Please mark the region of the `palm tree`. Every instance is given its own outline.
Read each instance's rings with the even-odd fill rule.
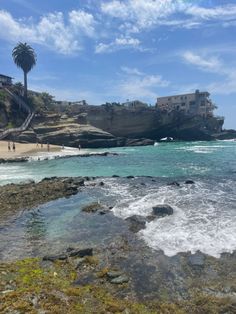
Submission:
[[[21,42],[13,49],[12,54],[13,59],[16,65],[22,69],[24,73],[24,97],[27,98],[27,75],[30,70],[35,66],[36,62],[36,54],[34,50],[31,46],[26,43],[21,43]]]

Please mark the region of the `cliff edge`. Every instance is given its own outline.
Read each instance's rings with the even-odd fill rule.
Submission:
[[[155,107],[147,106],[129,107],[118,104],[107,104],[99,106],[95,106],[87,105],[86,102],[62,105],[57,102],[53,103],[48,94],[32,93],[30,99],[31,105],[35,107],[35,115],[27,131],[8,137],[13,140],[23,142],[39,142],[78,147],[78,145],[87,148],[114,147],[121,146],[144,145],[150,145],[164,137],[172,137],[176,140],[209,140],[235,138],[236,132],[232,130],[230,131],[222,131],[224,120],[222,117],[217,117],[211,116],[205,117],[198,115],[187,115],[180,111],[176,110],[169,112],[164,112]],[[8,117],[4,112],[10,107],[6,100],[2,101],[2,117],[0,123],[5,126],[12,121],[10,113]]]

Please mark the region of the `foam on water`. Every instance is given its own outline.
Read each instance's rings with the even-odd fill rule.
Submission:
[[[144,239],[149,246],[155,249],[162,249],[169,257],[181,252],[191,251],[193,253],[199,250],[207,254],[217,257],[224,252],[231,252],[236,249],[236,187],[234,181],[228,180],[227,181],[219,182],[212,185],[212,182],[204,182],[200,181],[193,185],[187,185],[183,184],[180,188],[168,186],[156,186],[154,185],[144,188],[142,192],[131,189],[129,184],[123,184],[122,188],[117,186],[114,182],[109,186],[110,193],[116,194],[120,200],[113,209],[114,214],[123,219],[136,214],[146,216],[150,214],[154,205],[161,204],[168,204],[172,206],[174,210],[174,215],[158,219],[146,224],[146,228],[139,232],[139,236]]]
[[[70,156],[74,155],[75,156],[80,155],[80,153],[79,149],[71,147],[64,147],[64,149],[59,150],[61,151],[51,152],[39,152],[32,156],[30,158],[31,161],[45,160],[49,160],[54,159],[58,157]]]

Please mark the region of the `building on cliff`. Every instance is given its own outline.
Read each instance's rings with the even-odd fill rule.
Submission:
[[[7,86],[11,86],[12,84],[12,79],[14,78],[1,74],[0,75],[0,87]]]
[[[138,100],[133,100],[135,101],[128,101],[124,103],[121,104],[125,107],[132,108],[147,108],[148,106],[149,105]]]
[[[198,90],[196,90],[195,93],[184,94],[169,96],[161,97],[157,98],[156,107],[162,111],[170,112],[175,110],[176,111],[180,111],[188,115],[194,116],[197,115],[204,117],[213,117],[213,111],[217,108],[213,103],[209,97],[210,96],[209,92],[201,92]]]

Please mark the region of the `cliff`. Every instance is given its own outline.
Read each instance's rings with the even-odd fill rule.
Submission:
[[[29,129],[22,133],[14,136],[15,141],[29,142],[41,141],[45,143],[48,142],[54,144],[78,147],[78,146],[94,148],[139,145],[150,145],[164,137],[172,137],[176,140],[212,140],[218,138],[230,138],[233,133],[222,132],[223,118],[194,116],[187,116],[177,110],[170,113],[161,112],[156,107],[137,107],[139,108],[127,107],[117,104],[112,105],[108,104],[99,106],[79,105],[74,104],[70,105],[60,106],[56,103],[48,105],[47,102],[49,98],[44,92],[43,97],[39,94],[33,94],[30,100],[35,107],[36,113]],[[4,124],[10,123],[9,117],[5,116],[1,121],[5,120]]]

